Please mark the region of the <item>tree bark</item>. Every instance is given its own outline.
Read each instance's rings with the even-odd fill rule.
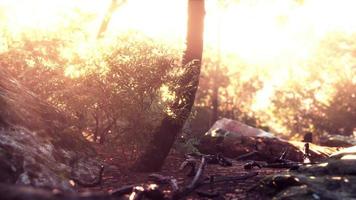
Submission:
[[[199,79],[203,48],[203,36],[205,11],[204,0],[188,0],[188,22],[186,42],[186,48],[182,60],[182,65],[188,72],[178,80],[179,87],[176,92],[177,98],[170,107],[172,111],[176,111],[175,117],[167,113],[157,130],[153,133],[153,137],[143,154],[142,154],[134,165],[133,170],[140,171],[151,172],[160,170],[177,136],[180,132],[186,120],[189,116],[192,107],[194,103],[195,96],[199,83]]]

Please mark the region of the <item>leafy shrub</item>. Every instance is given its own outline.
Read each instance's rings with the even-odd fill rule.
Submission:
[[[70,56],[66,56],[65,50],[71,47],[71,43],[61,38],[41,39],[36,40],[26,39],[12,44],[7,51],[0,54],[0,65],[6,68],[25,85],[42,98],[66,113],[72,118],[72,124],[78,128],[90,139],[101,143],[110,142],[115,143],[124,147],[137,149],[144,145],[149,133],[159,122],[164,110],[165,102],[161,100],[161,88],[165,85],[169,85],[174,77],[171,72],[175,69],[179,60],[176,53],[154,41],[137,34],[132,33],[117,38],[111,45],[105,45],[99,42],[90,49],[88,54],[84,56],[71,51]]]

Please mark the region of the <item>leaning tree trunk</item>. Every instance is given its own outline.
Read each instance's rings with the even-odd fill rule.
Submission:
[[[138,171],[144,171],[148,172],[160,170],[177,136],[181,130],[186,120],[189,116],[192,107],[194,103],[195,95],[198,87],[202,56],[203,48],[203,36],[205,11],[204,4],[204,0],[188,0],[188,22],[186,44],[186,48],[182,60],[182,64],[186,69],[186,74],[178,80],[179,89],[175,91],[177,98],[174,103],[170,106],[170,110],[174,111],[175,115],[167,114],[162,121],[160,127],[153,133],[153,137],[143,154],[142,154],[134,165],[134,169]]]

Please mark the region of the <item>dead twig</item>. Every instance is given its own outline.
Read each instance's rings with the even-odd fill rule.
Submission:
[[[288,146],[286,149],[282,154],[279,159],[280,160],[285,160],[286,157],[289,151],[289,150]]]

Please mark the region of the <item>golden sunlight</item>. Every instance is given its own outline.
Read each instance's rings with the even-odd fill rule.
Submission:
[[[160,87],[161,98],[163,102],[171,102],[175,100],[176,96],[172,91],[170,91],[169,87],[166,85],[162,85],[161,89]]]
[[[0,186],[0,191],[8,191],[1,199],[82,199],[84,190],[88,199],[196,199],[214,196],[223,199],[249,198],[264,199],[287,198],[302,191],[302,196],[321,199],[350,199],[356,195],[355,190],[356,129],[356,0],[0,0],[0,163],[0,176],[4,181]],[[211,191],[199,191],[202,184],[212,186],[216,183],[230,186]],[[284,174],[285,171],[303,167],[298,174]],[[213,174],[216,178],[206,181],[205,174]],[[258,187],[253,186],[256,179],[264,179]],[[286,183],[286,187],[280,188],[275,182]],[[242,180],[243,184],[231,185],[235,180]],[[244,173],[230,174],[243,169]],[[194,178],[182,179],[185,174]],[[328,192],[330,182],[333,190]],[[21,167],[25,163],[32,167]],[[228,166],[230,170],[219,170]]]
[[[271,100],[278,88],[288,87],[288,82],[295,81],[303,81],[313,79],[312,75],[308,70],[308,63],[313,59],[317,59],[316,50],[321,41],[330,33],[341,32],[349,35],[356,32],[356,12],[354,12],[356,1],[352,0],[306,0],[302,3],[294,0],[273,0],[259,1],[255,0],[223,1],[207,0],[206,5],[206,10],[204,40],[205,49],[216,54],[229,55],[228,59],[220,61],[227,67],[229,73],[240,72],[241,68],[236,59],[248,65],[240,79],[248,81],[247,77],[258,74],[264,86],[254,95],[251,110],[255,112],[270,110]],[[77,56],[84,59],[93,58],[104,51],[103,46],[111,46],[113,38],[131,31],[136,31],[150,37],[168,44],[175,48],[182,48],[185,39],[187,6],[186,1],[178,0],[152,0],[148,1],[136,0],[122,0],[120,6],[114,10],[106,31],[104,37],[100,39],[96,38],[100,26],[107,12],[112,0],[62,0],[58,1],[38,0],[0,0],[0,29],[15,39],[25,34],[35,38],[42,33],[46,35],[68,35],[68,40],[72,41],[71,46],[62,49],[63,58],[73,59]],[[334,93],[333,89],[329,87],[338,77],[329,71],[322,73],[325,89],[317,91],[314,95],[317,100],[325,104]],[[87,72],[78,66],[69,64],[64,72],[67,77],[76,78],[82,76]],[[175,97],[164,86],[161,91],[163,101],[167,101]],[[7,47],[5,37],[0,39],[0,51],[5,51]],[[346,59],[341,63],[345,70],[351,71],[350,61]],[[229,93],[234,93],[236,89],[229,86]],[[305,107],[310,108],[310,102],[305,101]],[[78,28],[79,32],[68,31]],[[314,87],[312,84],[306,87]]]
[[[2,17],[6,20],[6,24],[2,24],[7,30],[14,34],[22,33],[30,29],[32,29],[49,32],[54,32],[59,30],[64,27],[69,26],[73,23],[72,18],[79,13],[74,13],[75,9],[82,12],[87,12],[99,14],[105,11],[107,4],[111,1],[93,1],[79,0],[75,1],[69,0],[54,1],[38,0],[0,0],[0,8],[2,12]]]
[[[321,0],[306,0],[303,5],[291,0],[250,1],[243,0],[237,3],[230,1],[226,1],[225,5],[220,5],[218,1],[207,1],[206,12],[206,27],[205,36],[206,46],[220,46],[223,52],[230,52],[252,64],[280,67],[286,63],[298,63],[308,58],[312,53],[315,46],[326,33],[332,31],[355,32],[356,24],[351,22],[356,16],[354,9],[356,2],[351,0],[331,0],[327,1]],[[30,28],[56,32],[58,28],[68,26],[75,17],[77,11],[84,13],[90,13],[94,15],[92,22],[88,26],[88,30],[94,36],[100,24],[111,1],[87,0],[72,1],[68,0],[55,1],[35,0],[0,0],[0,7],[4,12],[3,16],[6,20],[7,30],[17,34]],[[107,34],[113,36],[129,30],[136,30],[144,33],[152,37],[175,43],[183,40],[185,36],[186,8],[186,2],[179,0],[154,0],[150,1],[130,0],[122,4],[114,13],[109,25]]]

